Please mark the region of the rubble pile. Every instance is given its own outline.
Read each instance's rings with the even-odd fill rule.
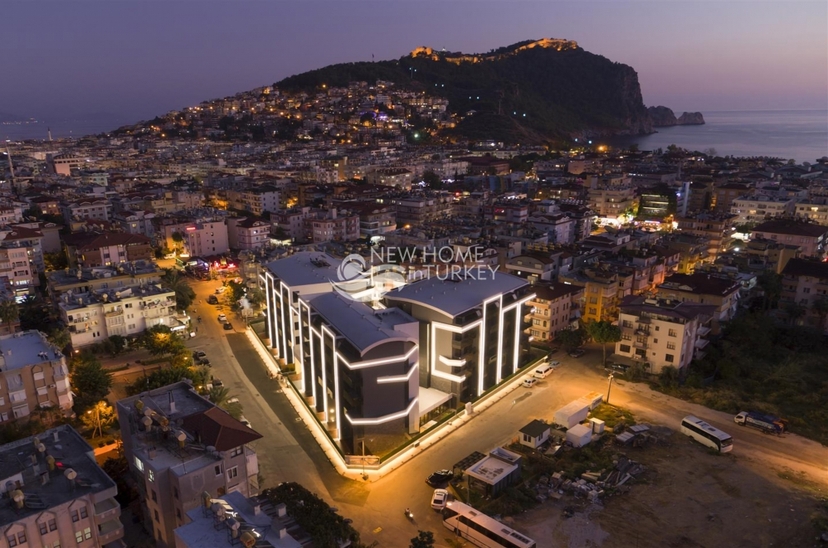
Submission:
[[[599,502],[607,490],[615,490],[646,471],[646,467],[621,455],[612,470],[605,470],[598,472],[589,471],[582,474],[579,479],[565,479],[563,472],[555,472],[551,477],[541,476],[534,488],[536,494],[535,499],[539,502],[543,502],[549,499],[559,500],[565,493],[585,498],[591,503]]]

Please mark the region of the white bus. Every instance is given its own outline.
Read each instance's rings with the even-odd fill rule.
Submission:
[[[681,423],[681,432],[702,444],[723,453],[731,451],[733,443],[732,437],[728,434],[716,428],[694,416],[686,416]]]
[[[467,539],[475,545],[485,548],[536,548],[536,542],[492,518],[459,501],[451,501],[442,512],[444,526],[463,538]]]

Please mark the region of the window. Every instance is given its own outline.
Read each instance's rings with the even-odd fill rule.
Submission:
[[[80,518],[79,517],[79,513],[77,510],[73,510],[70,515],[71,515],[72,522],[78,522]]]
[[[7,541],[10,548],[13,547],[17,546],[17,541],[15,536],[13,535],[8,535],[7,537]]]
[[[57,528],[56,523],[56,519],[53,518],[48,521],[49,531],[55,531]]]
[[[151,490],[151,497],[153,501],[153,502],[157,502],[157,494],[155,490]]]
[[[232,458],[240,455],[243,454],[243,448],[244,447],[241,446],[234,448],[231,450],[230,457]]]
[[[160,522],[160,518],[159,515],[158,510],[154,510],[154,517],[156,522]]]
[[[667,361],[669,363],[673,363],[674,361],[674,355],[670,354],[666,354],[665,357],[665,361]]]
[[[631,349],[630,345],[621,344],[619,347],[620,351],[625,353],[629,353]]]
[[[176,508],[176,515],[177,519],[181,520],[181,514],[180,509]]]
[[[151,468],[148,472],[148,478],[150,482],[154,482],[155,478],[154,476],[154,472]]]
[[[47,534],[48,530],[48,528],[47,523],[43,522],[39,522],[38,524],[39,526],[40,534],[43,535]]]
[[[88,512],[86,507],[85,506],[80,508],[80,517],[81,519],[89,517],[88,516]]]
[[[178,499],[179,497],[179,492],[177,487],[173,487],[173,492],[174,498]]]
[[[675,343],[669,342],[667,344],[667,349],[673,350],[676,348]]]
[[[676,337],[677,335],[677,334],[676,330],[672,329],[669,329],[668,334],[671,337]]]
[[[237,473],[238,471],[236,466],[233,467],[227,470],[227,479],[230,480],[237,477]]]
[[[55,542],[52,548],[61,548],[60,540],[56,541]]]
[[[137,457],[134,458],[134,463],[137,469],[142,472],[144,471],[144,465],[142,461]]]
[[[79,544],[81,544],[83,540],[83,532],[81,531],[77,531],[75,532],[76,542]]]
[[[87,540],[91,539],[91,528],[87,527],[88,528],[85,528],[83,532],[84,534],[84,538]]]
[[[222,473],[221,469],[221,465],[216,465],[214,469],[215,473],[216,476],[220,476]]]

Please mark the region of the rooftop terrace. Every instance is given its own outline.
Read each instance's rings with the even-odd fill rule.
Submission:
[[[46,338],[41,332],[35,330],[0,336],[0,371],[9,371],[41,363],[61,360],[64,356],[57,348],[50,344]]]

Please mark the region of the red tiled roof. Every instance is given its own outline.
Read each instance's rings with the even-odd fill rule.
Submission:
[[[215,447],[219,451],[227,451],[262,438],[263,436],[240,422],[218,407],[213,407],[205,411],[184,417],[182,426],[186,431],[200,439],[204,445]]]

